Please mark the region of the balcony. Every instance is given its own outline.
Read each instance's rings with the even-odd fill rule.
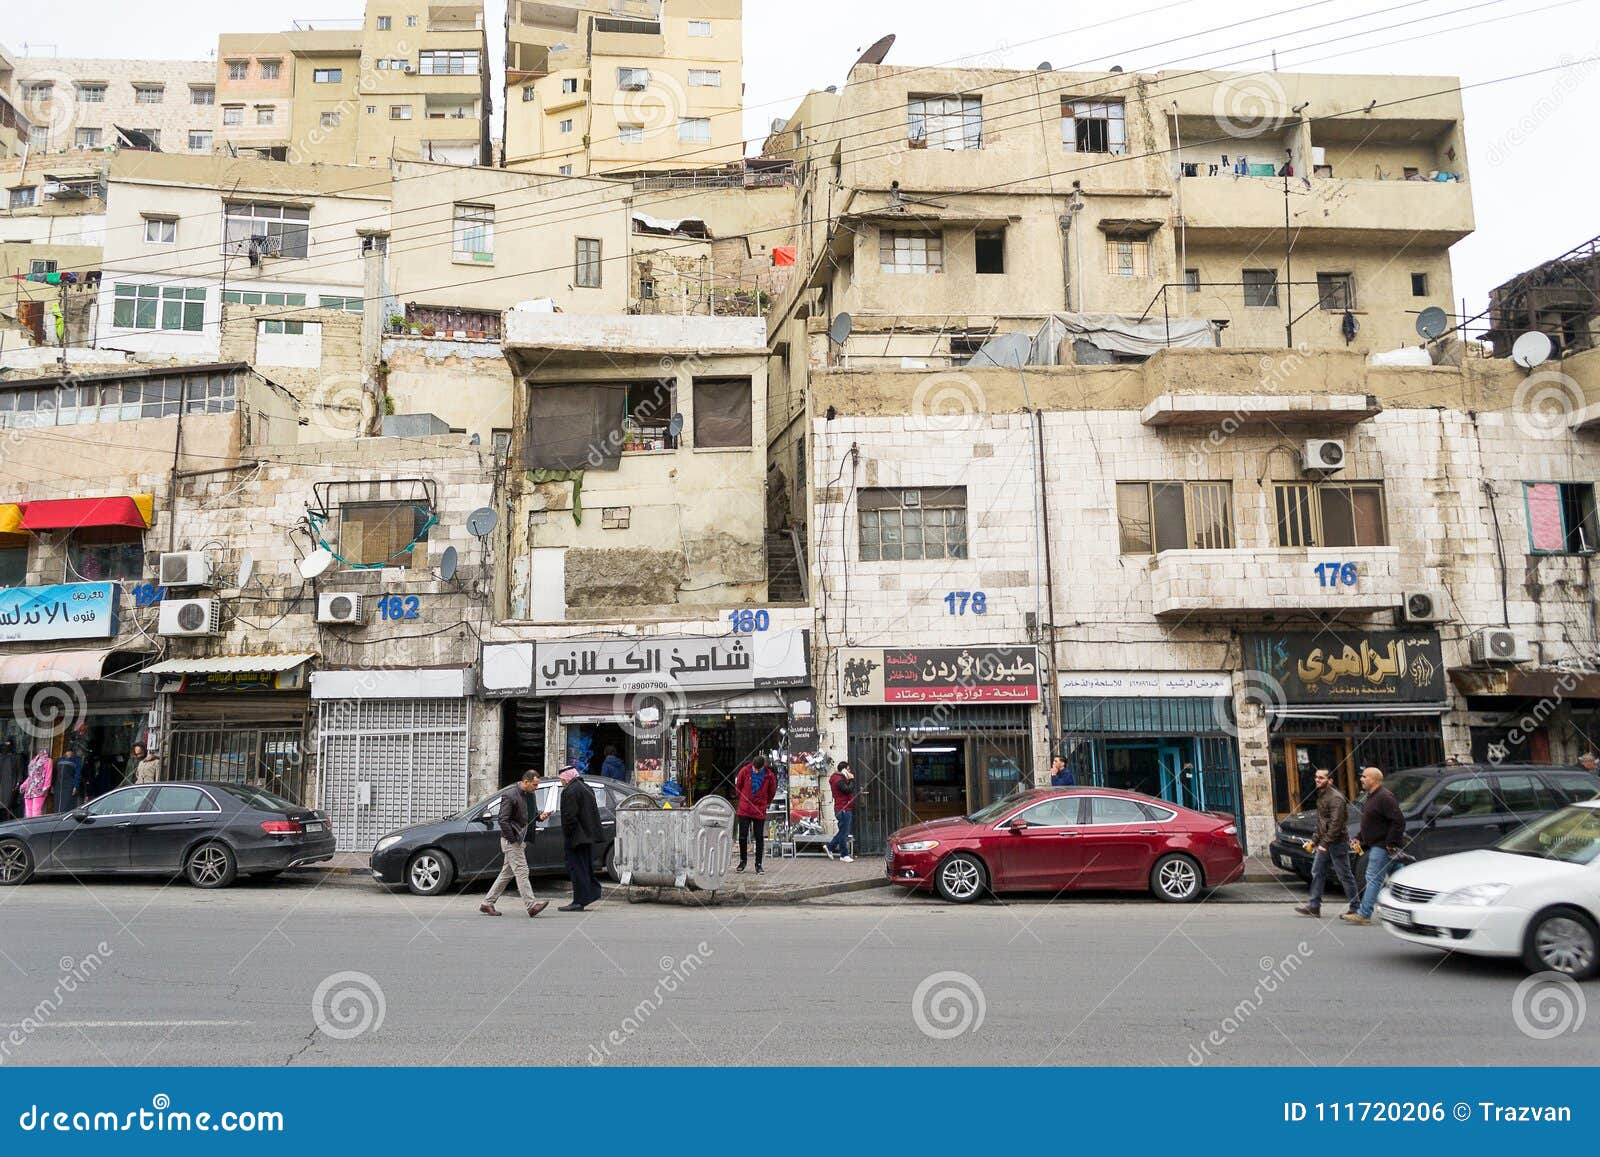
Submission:
[[[1313,613],[1323,617],[1369,613],[1399,607],[1406,586],[1402,580],[1400,552],[1396,546],[1367,548],[1172,550],[1157,554],[1150,570],[1152,612],[1159,618],[1235,618],[1248,615]]]
[[[1309,183],[1297,176],[1288,180],[1290,219],[1304,242],[1356,237],[1372,245],[1411,239],[1413,244],[1450,245],[1473,233],[1474,218],[1469,185],[1464,181],[1386,180],[1347,178],[1312,178]],[[1206,240],[1206,233],[1215,231],[1218,240],[1242,240],[1252,235],[1281,237],[1284,225],[1284,179],[1225,175],[1181,178],[1176,212],[1180,214],[1192,240]]]
[[[665,40],[660,22],[598,17],[594,20],[591,50],[592,56],[657,57],[665,55]]]
[[[450,32],[481,31],[483,27],[483,10],[480,4],[464,4],[462,5],[430,5],[428,9],[428,20],[427,29],[431,32]]]
[[[1245,394],[1162,393],[1143,406],[1140,422],[1149,427],[1170,427],[1252,429],[1256,428],[1279,429],[1298,427],[1320,430],[1348,428],[1375,416],[1383,410],[1375,395],[1353,394]]]

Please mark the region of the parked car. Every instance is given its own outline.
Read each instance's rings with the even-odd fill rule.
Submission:
[[[497,875],[502,865],[498,819],[501,800],[498,794],[438,821],[413,825],[382,837],[375,845],[369,862],[373,878],[384,885],[406,887],[419,896],[437,895],[454,884]],[[565,860],[560,828],[559,795],[560,783],[542,782],[536,793],[533,812],[552,812],[548,821],[536,821],[528,851],[529,875],[565,874]],[[636,792],[628,783],[588,774],[582,778],[594,790],[601,817],[604,839],[595,849],[595,867],[616,879],[613,863],[616,806]]]
[[[890,838],[885,873],[899,886],[933,891],[950,902],[971,902],[989,891],[1148,890],[1165,901],[1182,902],[1197,900],[1203,889],[1234,882],[1243,874],[1243,854],[1232,814],[1197,812],[1139,793],[1098,788],[1033,789],[1009,796],[968,816],[930,821],[898,830]]]
[[[286,869],[330,860],[336,848],[327,815],[253,786],[211,781],[175,781],[120,787],[73,811],[0,823],[0,885],[20,885],[38,876],[118,874],[182,874],[193,886],[204,888],[228,887],[240,874],[272,878]]]
[[[1581,980],[1600,972],[1600,799],[1571,805],[1529,824],[1499,842],[1494,849],[1453,854],[1403,868],[1390,877],[1374,910],[1388,931],[1401,940],[1433,948],[1478,955],[1519,958],[1530,972],[1556,971]]]
[[[1394,793],[1407,820],[1406,856],[1416,860],[1494,846],[1504,835],[1569,804],[1600,795],[1600,777],[1581,768],[1509,763],[1505,764],[1439,765],[1410,769],[1387,775],[1384,784]],[[1273,864],[1310,881],[1313,855],[1305,847],[1317,828],[1315,808],[1289,816],[1280,823],[1269,850]],[[1353,839],[1360,825],[1360,801],[1350,803],[1349,828]],[[1364,880],[1364,857],[1356,866],[1356,880]]]

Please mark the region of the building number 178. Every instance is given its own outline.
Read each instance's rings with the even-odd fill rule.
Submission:
[[[1325,562],[1314,565],[1313,569],[1319,579],[1320,585],[1325,588],[1343,585],[1351,587],[1357,585],[1357,565],[1353,562]]]
[[[944,599],[951,615],[963,615],[969,612],[978,615],[986,614],[987,608],[986,592],[982,591],[955,591],[947,594]]]

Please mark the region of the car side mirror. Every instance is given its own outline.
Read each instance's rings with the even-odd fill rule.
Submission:
[[[1014,834],[1023,834],[1032,826],[1029,821],[1019,817],[1012,820],[1008,826],[1009,830]]]
[[[497,817],[485,814],[477,817],[474,821],[486,827],[491,827],[495,825],[497,821]]]
[[[1427,819],[1427,823],[1431,824],[1440,820],[1451,818],[1456,813],[1452,805],[1443,805],[1430,813]]]
[[[88,822],[90,818],[89,814],[85,808],[74,809],[70,814],[73,820],[80,823]]]

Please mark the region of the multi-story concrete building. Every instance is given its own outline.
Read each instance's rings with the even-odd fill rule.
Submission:
[[[12,73],[6,94],[29,124],[28,143],[35,153],[119,147],[152,148],[168,152],[211,153],[217,126],[215,66],[209,61],[98,59],[24,56],[11,56]]]
[[[537,3],[515,0],[507,7],[504,163],[509,167],[575,175],[699,169],[732,164],[742,159],[742,0],[557,0]]]

